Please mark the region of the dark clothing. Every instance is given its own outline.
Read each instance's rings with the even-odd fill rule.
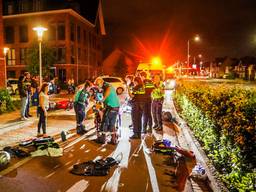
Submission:
[[[140,136],[142,131],[142,115],[146,113],[145,108],[145,91],[144,86],[138,86],[138,85],[133,88],[132,93],[134,96],[131,103],[132,105],[132,117],[133,131],[135,135]]]
[[[142,132],[145,133],[147,132],[147,126],[149,127],[149,131],[152,131],[152,121],[151,106],[152,105],[151,101],[146,101],[144,105],[143,114],[143,127]]]
[[[132,113],[131,111],[132,119],[133,129],[134,135],[139,136],[141,135],[142,129],[142,116],[144,108],[145,103],[143,102],[138,101],[134,101],[132,104]]]
[[[144,102],[145,100],[145,90],[143,86],[138,86],[138,85],[134,87],[133,86],[132,93],[134,96],[132,99],[132,101],[137,101]]]
[[[77,127],[79,127],[83,126],[83,122],[85,117],[85,106],[81,104],[77,103],[74,103],[74,107],[76,115],[76,121]]]
[[[119,107],[112,108],[108,106],[105,109],[103,116],[102,123],[100,129],[100,131],[107,132],[115,132],[115,128],[117,117],[119,111]]]
[[[27,97],[27,92],[26,87],[23,81],[23,77],[22,75],[19,79],[18,84],[18,89],[20,97],[20,98]]]
[[[159,100],[153,100],[152,103],[152,111],[154,123],[156,127],[162,128],[162,110],[163,102],[160,98]]]
[[[43,134],[46,134],[46,119],[43,109],[40,107],[38,107],[39,118],[38,127],[38,133],[40,133],[40,129],[42,128]]]
[[[149,79],[145,79],[144,81],[145,93],[145,103],[144,110],[145,112],[143,114],[143,130],[142,130],[145,134],[147,130],[147,126],[149,126],[149,130],[152,130],[152,122],[151,105],[152,103],[151,98],[151,94],[154,88],[154,86],[153,82]]]

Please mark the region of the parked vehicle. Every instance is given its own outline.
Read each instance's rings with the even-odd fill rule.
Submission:
[[[7,81],[7,88],[10,94],[14,94],[18,95],[19,94],[18,87],[18,79],[14,78],[8,78]]]
[[[117,94],[119,95],[123,93],[126,89],[126,85],[124,81],[123,82],[122,78],[118,77],[108,76],[101,76],[102,79],[106,82],[110,83],[115,89]]]

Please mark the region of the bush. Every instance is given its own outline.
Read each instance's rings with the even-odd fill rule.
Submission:
[[[180,82],[175,95],[175,103],[181,111],[180,112],[182,116],[188,123],[197,138],[201,143],[204,149],[215,166],[219,171],[220,177],[231,191],[251,191],[255,190],[256,166],[255,168],[256,156],[256,137],[255,133],[256,121],[256,90],[246,90],[223,85],[221,86],[211,86],[205,83],[191,82]]]
[[[1,91],[0,89],[0,114],[4,113],[5,112],[13,111],[15,108],[15,107],[12,101],[11,97],[6,89],[2,89]]]

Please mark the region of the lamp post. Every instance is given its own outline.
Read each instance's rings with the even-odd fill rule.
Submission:
[[[5,47],[3,48],[4,58],[5,72],[5,86],[7,89],[7,54],[9,50],[9,48]]]
[[[187,67],[188,69],[186,70],[189,70],[189,66],[190,54],[190,39],[188,39],[187,44]],[[196,42],[200,41],[200,39],[199,35],[197,35],[192,39]]]
[[[42,50],[41,46],[43,35],[44,32],[47,31],[47,28],[45,28],[40,26],[38,27],[34,27],[33,30],[37,32],[38,39],[39,45],[39,84],[41,87],[42,83],[42,53],[41,48]]]

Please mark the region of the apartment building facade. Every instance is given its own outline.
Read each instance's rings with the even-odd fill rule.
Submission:
[[[51,69],[52,73],[49,75],[58,77],[60,81],[64,82],[73,78],[77,83],[96,76],[101,71],[102,65],[102,45],[101,41],[102,37],[105,33],[104,23],[101,5],[101,1],[90,0],[98,5],[93,7],[92,6],[93,12],[90,8],[91,4],[88,4],[88,9],[91,13],[87,19],[81,11],[79,1],[67,1],[63,0],[62,2],[54,0],[35,0],[31,1],[23,0],[8,0],[4,6],[3,26],[4,30],[4,46],[9,48],[7,56],[7,74],[8,78],[16,78],[25,71],[27,70],[27,58],[28,50],[37,40],[37,35],[33,29],[35,27],[39,25],[48,28],[43,37],[43,41],[54,51],[55,63]]]
[[[4,46],[3,43],[3,27],[2,10],[2,0],[0,0],[0,88],[3,88],[5,86],[6,72],[6,67],[4,62],[3,47]]]

